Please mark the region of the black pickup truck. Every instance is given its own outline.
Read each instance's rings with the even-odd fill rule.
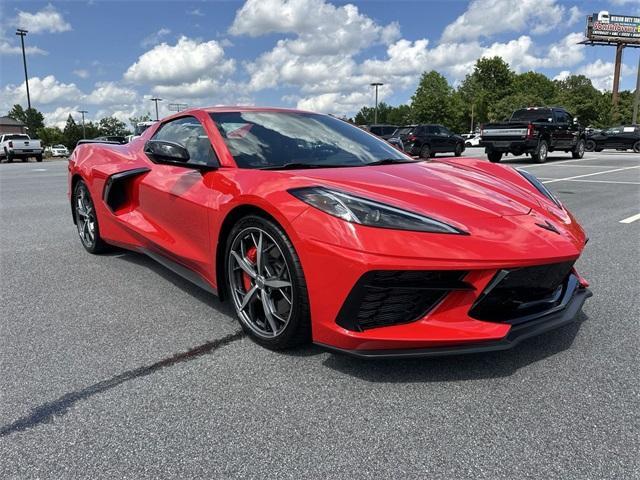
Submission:
[[[530,155],[533,160],[539,163],[545,162],[549,152],[560,151],[571,152],[573,158],[582,158],[585,151],[585,132],[576,119],[563,108],[532,107],[516,110],[508,121],[501,123],[491,123],[483,126],[481,136],[480,146],[484,147],[490,162],[499,162],[505,153],[517,156],[524,154]]]

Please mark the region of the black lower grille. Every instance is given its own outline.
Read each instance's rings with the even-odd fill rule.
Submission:
[[[474,288],[462,281],[467,272],[461,271],[372,271],[364,274],[352,289],[337,317],[337,324],[349,330],[358,331],[378,327],[412,322],[422,317],[452,290],[466,290]]]
[[[473,318],[488,321],[505,322],[547,311],[558,306],[561,301],[574,261],[499,271],[472,307],[469,314]]]

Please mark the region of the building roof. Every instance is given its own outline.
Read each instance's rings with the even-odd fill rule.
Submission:
[[[1,117],[0,118],[0,125],[1,125],[24,126],[25,124],[23,122],[19,121],[7,116],[3,116]]]

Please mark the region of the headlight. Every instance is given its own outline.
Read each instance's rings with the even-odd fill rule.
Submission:
[[[539,179],[532,174],[524,170],[518,169],[516,170],[527,180],[544,196],[550,200],[559,207],[563,207],[561,203],[544,185]]]
[[[291,194],[306,203],[324,212],[349,222],[374,227],[425,232],[456,234],[466,234],[466,232],[440,221],[371,200],[338,191],[320,187],[309,187],[288,190]]]

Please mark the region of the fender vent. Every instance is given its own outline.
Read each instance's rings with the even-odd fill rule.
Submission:
[[[106,204],[113,213],[127,205],[129,198],[128,199],[127,187],[132,180],[138,176],[150,171],[149,168],[144,167],[125,171],[111,175],[106,181],[103,194],[103,199]]]

